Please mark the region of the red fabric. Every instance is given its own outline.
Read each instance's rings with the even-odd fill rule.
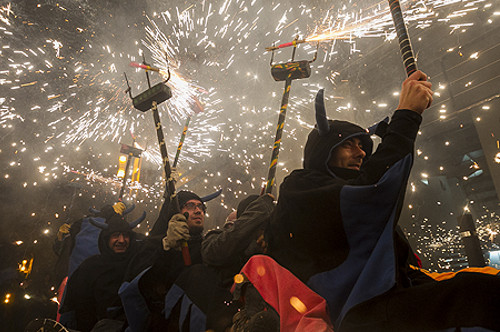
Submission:
[[[417,264],[419,268],[423,268],[421,259],[420,258],[418,255],[414,254],[414,256],[415,256],[417,260]]]
[[[280,331],[333,331],[333,325],[331,324],[325,299],[313,291],[297,278],[288,270],[281,266],[268,256],[261,255],[257,255],[250,258],[241,271],[249,280],[258,291],[265,301],[275,309],[280,317]]]
[[[61,283],[58,289],[57,296],[58,305],[58,309],[56,319],[57,322],[61,321],[60,320],[60,315],[59,311],[62,301],[63,295],[66,285],[68,278],[69,277],[65,277]]]

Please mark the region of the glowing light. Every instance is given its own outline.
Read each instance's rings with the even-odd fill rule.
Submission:
[[[307,312],[307,306],[298,298],[294,296],[293,295],[290,299],[290,303],[293,308],[300,313],[303,314]]]
[[[494,156],[494,160],[496,163],[500,163],[500,152],[496,153],[495,158]]]
[[[258,275],[262,277],[263,276],[266,274],[266,270],[264,266],[259,266],[258,265],[257,270]]]
[[[234,276],[234,282],[237,284],[243,283],[245,279],[243,275],[242,274],[238,274]]]

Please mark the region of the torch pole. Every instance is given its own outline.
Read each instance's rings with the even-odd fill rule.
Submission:
[[[402,11],[400,5],[399,0],[389,0],[389,5],[395,28],[398,37],[400,50],[403,62],[407,75],[410,76],[413,72],[417,71],[417,67],[416,63],[411,46],[410,40],[408,34],[404,21]]]
[[[271,160],[268,173],[268,177],[266,186],[265,193],[272,193],[273,187],[275,183],[276,175],[276,171],[281,140],[286,114],[288,103],[290,90],[292,81],[290,73],[285,82],[285,86],[281,104],[275,140],[273,147]]]
[[[179,143],[174,161],[172,167],[175,170],[179,159],[180,154],[187,132],[190,121],[190,117],[189,115],[184,126]]]
[[[165,173],[166,183],[166,188],[170,202],[170,207],[174,209],[175,212],[180,212],[180,209],[177,196],[175,190],[175,180],[173,179],[165,141],[157,105],[157,101],[153,101],[151,109],[152,110],[161,154]],[[188,246],[186,241],[182,245],[182,254],[185,266],[191,265],[191,260]]]

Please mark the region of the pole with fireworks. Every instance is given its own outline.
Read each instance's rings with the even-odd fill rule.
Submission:
[[[158,105],[172,97],[171,89],[166,84],[170,78],[170,71],[167,72],[167,79],[151,87],[149,75],[149,71],[154,71],[162,74],[162,71],[147,64],[143,54],[143,63],[139,64],[134,62],[130,63],[131,66],[141,68],[146,70],[146,76],[148,84],[148,89],[133,98],[126,74],[125,76],[128,88],[126,93],[128,93],[133,102],[134,107],[140,111],[145,112],[151,109],[152,110],[158,141],[164,168],[166,180],[166,190],[171,207],[175,213],[179,213],[180,209],[175,188],[175,180],[172,174],[162,127],[158,110]],[[186,240],[182,245],[182,253],[185,266],[191,265],[191,260],[188,246]]]
[[[176,169],[180,154],[180,152],[184,143],[184,142],[187,132],[191,118],[189,115],[186,120],[186,122],[181,135],[179,143],[172,167],[174,170]]]
[[[136,148],[132,145],[132,146],[124,144],[121,145],[120,153],[124,154],[127,156],[127,160],[124,173],[122,184],[119,194],[119,201],[121,201],[123,197],[126,184],[127,176],[129,170],[130,164],[133,158],[140,158],[143,151],[143,150]],[[135,142],[135,137],[134,140],[133,145]]]
[[[191,116],[187,116],[186,122],[181,135],[176,154],[172,167],[175,172],[177,165],[180,155],[181,149],[182,149],[189,125],[190,124]],[[196,115],[197,114],[203,111],[203,107],[200,102],[196,97],[192,105],[192,109]]]
[[[272,53],[270,64],[271,66],[271,73],[275,81],[285,81],[284,93],[283,93],[278,121],[277,129],[271,157],[271,161],[269,166],[268,177],[264,193],[272,193],[276,177],[276,170],[278,162],[279,151],[286,114],[289,99],[289,95],[292,81],[296,79],[308,78],[311,73],[310,63],[314,62],[317,57],[318,47],[312,60],[308,60],[294,61],[296,49],[298,44],[305,41],[299,41],[297,36],[294,41],[280,45],[266,48],[266,50],[271,51]],[[273,64],[274,54],[275,50],[289,46],[293,46],[291,61],[286,63]]]

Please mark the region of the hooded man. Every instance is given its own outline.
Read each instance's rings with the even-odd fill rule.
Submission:
[[[67,323],[68,327],[83,331],[90,331],[99,320],[107,318],[113,318],[110,309],[121,308],[121,302],[118,294],[118,290],[121,284],[130,259],[136,250],[136,233],[131,230],[145,218],[145,214],[135,221],[129,224],[118,214],[114,214],[108,221],[101,218],[92,218],[91,222],[96,226],[102,229],[98,239],[98,245],[100,253],[87,259],[79,266],[68,280],[64,301],[60,313],[74,312],[74,322]]]
[[[389,124],[377,129],[383,140],[373,155],[372,144],[368,131],[350,122],[327,120],[321,90],[316,99],[317,127],[310,132],[304,151],[304,169],[294,171],[282,182],[275,218],[271,221],[269,250],[276,261],[291,271],[313,290],[326,299],[335,331],[425,331],[459,327],[480,326],[500,331],[500,319],[497,314],[499,293],[498,277],[471,273],[460,273],[450,280],[437,282],[420,272],[417,276],[409,274],[408,256],[409,248],[396,230],[413,156],[414,142],[422,119],[421,114],[432,102],[431,84],[424,73],[417,71],[403,82],[399,104]],[[485,288],[494,294],[485,297]],[[473,315],[471,310],[470,303],[474,303]]]
[[[94,255],[99,254],[98,243],[99,229],[90,224],[90,216],[84,216],[83,218],[76,221],[71,224],[65,223],[59,228],[53,248],[58,257],[56,265],[54,269],[56,277],[56,284],[60,284],[65,277],[69,277],[84,260],[89,257]],[[112,205],[108,204],[103,206],[98,210],[90,208],[90,212],[96,217],[108,220],[115,215],[124,215],[133,210],[134,206],[127,208],[123,202],[118,202]]]

